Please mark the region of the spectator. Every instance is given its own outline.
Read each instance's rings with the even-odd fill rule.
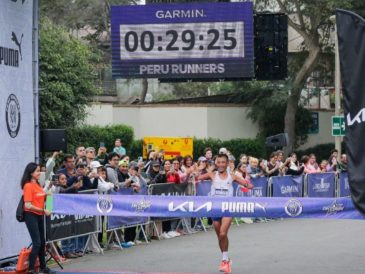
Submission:
[[[258,166],[262,171],[265,177],[266,176],[267,176],[266,172],[267,168],[267,162],[266,160],[261,158],[260,160],[259,158],[259,162]]]
[[[247,167],[247,170],[251,178],[261,177],[264,176],[263,170],[260,168],[259,164],[259,160],[257,158],[251,157],[250,158],[250,168]],[[243,164],[243,162],[239,163],[242,164]]]
[[[342,172],[347,172],[347,156],[346,154],[342,154],[341,157],[341,159],[339,165],[339,170]]]
[[[186,173],[191,173],[191,171],[193,164],[193,159],[190,155],[186,155],[183,160],[183,165],[181,167],[182,171]]]
[[[44,190],[47,192],[56,193],[62,193],[60,194],[69,193],[76,193],[79,188],[81,187],[81,183],[79,182],[70,186],[68,186],[67,182],[67,178],[65,174],[61,173],[57,175],[58,177],[58,179],[57,180],[55,176],[54,178],[55,180],[48,181],[48,182],[45,186]]]
[[[320,173],[321,171],[318,164],[317,164],[315,155],[314,154],[310,154],[308,157],[307,155],[308,159],[306,158],[305,157],[303,162],[304,164],[304,173],[308,174],[315,173]],[[305,160],[306,162],[306,163],[304,162]],[[303,158],[302,159],[303,161]]]
[[[223,154],[228,155],[229,154],[227,149],[223,147],[219,149],[219,154]]]
[[[269,162],[267,164],[266,171],[266,175],[267,173],[268,177],[277,176],[279,176],[280,162],[279,164],[277,154],[278,153],[275,152],[271,153]]]
[[[114,188],[114,184],[110,182],[107,181],[107,171],[105,167],[100,165],[101,166],[97,167],[97,174],[98,176],[94,178],[93,185],[95,186],[96,184],[99,194],[102,194],[107,193]]]
[[[85,151],[86,151],[86,165],[89,169],[90,168],[90,164],[93,160],[94,162],[95,156],[95,148],[91,147],[87,147]]]
[[[249,180],[250,178],[250,176],[247,171],[247,164],[241,162],[237,167],[237,168],[234,173],[234,174],[240,178]]]
[[[337,165],[338,151],[337,149],[333,149],[331,152],[331,155],[328,160],[328,165],[327,170],[330,171],[336,171],[337,169]]]
[[[103,165],[107,163],[107,148],[104,146],[100,147],[99,146],[98,152],[95,158],[95,160],[100,162]]]
[[[118,185],[118,178],[117,169],[120,158],[118,154],[116,152],[112,152],[110,153],[109,153],[107,158],[108,160],[108,164],[105,165],[107,171],[107,175],[108,181],[109,181],[114,184],[115,187],[119,186]]]
[[[127,154],[126,151],[126,150],[122,145],[121,138],[120,140],[119,138],[115,140],[115,146],[113,150],[113,152],[116,152],[119,156],[120,157],[121,157]]]
[[[75,176],[69,178],[68,181],[67,185],[70,186],[71,186],[74,184],[81,184],[81,187],[77,190],[79,191],[91,189],[93,189],[95,188],[91,182],[90,178],[87,175],[87,169],[86,165],[82,164],[78,164],[76,167],[76,172]]]
[[[172,166],[170,161],[165,161],[164,166],[164,170],[166,174],[166,182],[169,183],[176,183],[176,184],[180,183],[180,177],[178,173],[179,172],[176,172],[173,166]]]
[[[330,167],[327,160],[322,160],[320,164],[319,163],[319,168],[322,173],[329,172],[333,171],[332,167]]]
[[[152,184],[157,183],[156,180],[156,178],[160,177],[158,176],[160,173],[160,165],[159,161],[155,160],[156,161],[151,161],[150,166],[152,166],[153,167],[149,169],[148,176],[149,180],[149,184]]]
[[[174,159],[172,163],[174,171],[178,174],[179,178],[179,182],[183,183],[184,182],[187,180],[187,173],[183,172],[181,168],[180,167],[180,161],[178,159]]]
[[[202,157],[199,157],[197,164],[197,168],[196,169],[197,174],[196,178],[197,177],[201,175],[206,174],[208,172],[207,167],[207,160],[204,156],[200,156]]]
[[[298,159],[297,161],[297,157],[296,153],[291,153],[290,156],[285,163],[285,164],[287,168],[286,175],[290,175],[297,176],[303,174],[304,170],[304,165],[302,165],[300,166]]]
[[[80,146],[78,147],[77,147],[75,151],[76,155],[76,158],[84,158],[86,155],[85,147],[84,146]]]
[[[148,153],[147,157],[147,161],[144,167],[145,170],[148,175],[149,173],[149,172],[151,168],[151,162],[153,161],[157,161],[158,159],[158,153],[154,150],[150,150]]]
[[[246,154],[241,154],[240,157],[240,163],[243,163],[247,165],[248,163],[248,158]]]
[[[35,263],[38,257],[40,263],[41,273],[55,273],[55,272],[46,267],[45,240],[45,234],[44,215],[49,216],[51,213],[46,209],[44,209],[46,197],[46,194],[38,182],[40,174],[40,166],[35,163],[29,163],[25,169],[21,181],[21,187],[23,192],[24,202],[24,220],[30,236],[32,240],[32,249],[29,255],[29,268],[28,273],[39,273],[35,271]]]
[[[128,181],[129,177],[130,177],[128,173],[128,167],[129,163],[127,161],[123,160],[122,160],[120,161],[119,162],[117,171],[118,183],[119,181],[118,186],[121,187],[126,187],[125,184],[128,183],[128,187],[131,182],[131,180]]]
[[[67,179],[68,179],[71,177],[75,176],[76,172],[75,168],[75,164],[74,157],[71,155],[68,154],[64,156],[63,161],[63,168],[58,170],[57,172],[58,174],[62,173],[62,174],[66,175]]]
[[[204,149],[204,156],[207,160],[208,161],[212,160],[213,154],[213,152],[211,148],[209,147],[208,147]]]
[[[235,168],[235,157],[231,154],[229,154],[228,157],[228,172],[234,172]]]

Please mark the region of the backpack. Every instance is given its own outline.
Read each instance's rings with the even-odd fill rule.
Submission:
[[[24,219],[24,199],[23,195],[22,195],[18,204],[16,212],[16,218],[18,222],[22,222],[26,221]]]

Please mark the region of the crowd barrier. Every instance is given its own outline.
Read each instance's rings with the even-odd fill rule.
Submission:
[[[51,246],[55,254],[59,256],[58,251],[54,243],[63,240],[87,236],[87,240],[83,251],[83,253],[92,239],[99,249],[101,254],[103,253],[102,249],[98,243],[97,235],[101,232],[101,225],[100,216],[88,215],[70,215],[56,214],[52,214],[47,217],[45,215],[45,229],[46,239],[47,243]],[[87,190],[83,191],[79,191],[78,194],[97,194],[97,191],[93,190]],[[66,195],[72,195],[71,193]]]
[[[234,191],[234,196],[251,197],[311,197],[315,198],[328,197],[345,197],[350,196],[350,192],[347,172],[336,173],[334,172],[329,172],[327,173],[317,173],[298,176],[281,176],[265,177],[251,178],[250,180],[254,186],[253,189],[246,191],[240,185],[235,182],[233,183]],[[203,181],[196,184],[196,196],[210,196],[211,183],[210,181]]]
[[[192,195],[189,191],[189,183],[182,183],[178,184],[168,183],[164,183],[160,184],[150,184],[148,188],[148,195],[167,196],[183,196]],[[189,222],[185,219],[173,218],[158,218],[150,218],[153,228],[158,239],[161,239],[161,235],[160,230],[157,225],[158,222],[168,221],[179,220],[177,226],[178,227],[182,225],[185,230],[189,233],[191,233]]]
[[[144,227],[144,226],[149,224],[149,217],[139,217],[135,216],[131,217],[110,216],[106,218],[106,232],[110,232],[107,240],[107,244],[111,244],[113,235],[121,250],[122,249],[121,240],[117,232],[127,228],[134,227],[138,230],[137,235],[139,235],[140,230],[147,244],[148,240]],[[134,192],[133,188],[127,187],[121,188],[115,192],[111,192],[110,195],[148,195],[148,187],[142,187],[139,192]]]

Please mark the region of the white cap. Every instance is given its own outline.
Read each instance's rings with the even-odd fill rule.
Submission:
[[[93,169],[95,169],[102,166],[99,161],[92,161],[90,164],[90,168]]]
[[[223,147],[219,149],[219,154],[227,154],[228,152],[226,148]]]

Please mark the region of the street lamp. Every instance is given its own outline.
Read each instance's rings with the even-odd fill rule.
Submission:
[[[333,15],[329,18],[334,24],[335,28],[335,115],[337,116],[341,115],[341,103],[340,98],[341,80],[340,67],[339,54],[338,41],[337,34],[336,17],[337,16]],[[341,141],[342,137],[336,135],[335,140],[335,147],[338,151],[338,155],[340,156],[342,154],[341,149]]]

